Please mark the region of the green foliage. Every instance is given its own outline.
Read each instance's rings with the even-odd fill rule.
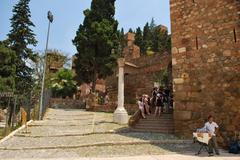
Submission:
[[[115,13],[115,9],[114,5],[116,0],[93,0],[91,4],[91,8],[84,11],[85,18],[83,24],[81,24],[79,28],[73,41],[73,43],[76,47],[78,52],[75,57],[77,57],[75,62],[76,66],[76,80],[81,83],[88,83],[92,82],[93,86],[92,90],[95,91],[95,86],[97,78],[104,78],[107,76],[112,74],[114,66],[116,63],[116,56],[113,56],[112,51],[114,49],[118,50],[120,41],[119,40],[119,32],[117,31],[118,23],[114,18]]]
[[[136,31],[135,44],[139,46],[141,50],[141,53],[149,55],[151,55],[155,53],[162,53],[166,52],[171,53],[171,35],[168,34],[167,30],[163,30],[161,27],[156,25],[154,19],[152,19],[150,25],[148,22],[144,27],[142,35],[141,32],[142,32],[140,27],[138,27]]]
[[[4,128],[0,128],[0,141],[4,136]]]
[[[7,45],[2,42],[0,42],[0,91],[14,91],[15,85],[15,81],[16,67],[15,62],[16,56],[14,51],[10,49]]]
[[[32,45],[32,46],[36,46],[37,42],[35,38],[35,35],[30,27],[34,27],[34,24],[30,21],[31,14],[30,10],[29,5],[30,0],[19,0],[19,2],[14,6],[13,11],[13,15],[11,19],[11,28],[12,28],[8,36],[9,43],[13,51],[14,50],[16,54],[16,62],[15,60],[16,68],[16,90],[19,91],[30,90],[31,87],[33,83],[32,76],[31,77],[32,72],[32,68],[29,67],[26,63],[26,61],[32,60],[36,59],[32,51],[29,47]]]
[[[143,33],[140,27],[139,26],[136,30],[135,39],[135,44],[140,47],[141,52],[142,54],[143,48]]]
[[[150,24],[149,28],[152,32],[156,27],[157,26],[154,19],[155,18],[152,18]]]
[[[58,66],[62,66],[60,68],[64,65],[65,65],[68,60],[67,56],[56,50],[48,50],[47,57],[47,62],[45,78],[45,90],[50,90],[48,89],[52,88],[51,83],[52,83],[51,79],[56,77],[55,71],[56,73],[58,68]],[[32,85],[31,92],[32,102],[33,100],[35,104],[39,99],[41,91],[42,79],[43,73],[44,57],[44,53],[38,52],[35,53],[36,56],[35,61],[31,63],[31,67],[33,68],[32,78],[33,77],[34,84]],[[50,71],[51,66],[57,66],[56,69],[57,70],[51,71],[53,70]],[[27,97],[29,100],[29,96],[24,96]],[[39,115],[37,114],[36,114],[37,116]]]
[[[52,71],[51,68],[55,68],[53,69],[57,70],[61,68],[68,62],[68,58],[64,54],[59,51],[55,50],[50,50],[52,51],[48,51],[47,56],[46,70],[45,81],[45,86],[46,88],[50,88],[51,86],[51,77],[52,79],[55,75],[55,72],[57,71]]]
[[[151,32],[150,28],[149,23],[146,23],[145,27],[144,25],[143,34],[143,41],[142,52],[145,53],[146,53],[148,48],[152,46],[151,36],[152,38],[151,33]]]
[[[125,37],[124,30],[123,27],[119,33],[119,36],[118,34],[120,44],[119,45],[120,48],[117,48],[121,51],[119,52],[122,52],[122,49],[126,47],[126,42]],[[119,53],[120,55],[123,53]]]
[[[62,97],[64,98],[68,96],[68,97],[72,97],[75,92],[77,91],[77,87],[76,82],[72,79],[74,79],[72,71],[67,69],[62,69],[58,71],[51,80],[51,88],[53,92],[53,96],[54,95],[57,97]]]
[[[167,69],[163,70],[160,70],[162,71],[153,74],[153,77],[154,81],[159,83],[161,87],[162,86],[168,86],[169,78],[169,74]]]
[[[154,53],[151,47],[148,47],[146,52],[146,56],[147,55],[149,56],[154,55]]]
[[[171,37],[172,36],[168,35],[168,32],[159,28],[155,28],[153,31],[152,48],[154,52],[162,53],[166,52],[171,53]]]
[[[133,31],[131,27],[128,32],[133,33],[135,32]]]

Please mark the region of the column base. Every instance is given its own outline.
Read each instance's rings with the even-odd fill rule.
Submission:
[[[114,113],[113,116],[113,121],[116,123],[123,125],[124,124],[128,124],[128,121],[129,119],[127,111],[123,108],[117,108]]]

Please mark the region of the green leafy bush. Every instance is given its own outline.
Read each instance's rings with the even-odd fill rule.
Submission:
[[[60,69],[51,79],[51,88],[55,97],[60,97],[64,98],[67,97],[72,97],[75,92],[76,94],[77,88],[76,82],[72,79],[74,79],[73,72],[71,70],[67,69]]]

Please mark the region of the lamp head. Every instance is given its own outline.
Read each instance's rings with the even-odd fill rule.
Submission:
[[[52,23],[53,21],[53,15],[50,10],[49,12],[48,10],[48,16],[47,16],[49,21]]]

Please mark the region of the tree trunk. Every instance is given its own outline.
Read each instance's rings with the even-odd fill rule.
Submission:
[[[94,58],[93,68],[94,68],[93,78],[92,85],[92,92],[94,93],[96,90],[96,85],[97,77],[97,73],[96,69],[97,69],[96,63],[96,59]],[[99,45],[95,44],[95,53],[97,56],[98,52],[98,46]]]
[[[94,93],[96,90],[96,83],[97,79],[96,72],[94,72],[92,83],[92,92]]]
[[[10,105],[8,109],[9,109],[9,113],[8,122],[8,126],[11,126],[13,113],[13,106],[10,102]]]

